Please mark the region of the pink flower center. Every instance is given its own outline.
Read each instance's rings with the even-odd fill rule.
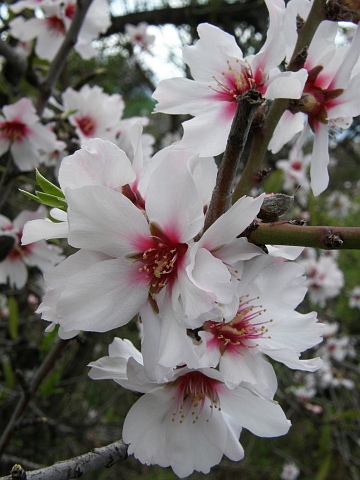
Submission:
[[[70,3],[66,5],[65,10],[65,16],[70,19],[72,20],[75,14],[76,9],[76,5],[74,3]]]
[[[0,123],[0,138],[5,139],[11,142],[22,142],[27,136],[31,131],[28,126],[18,121],[14,121],[12,122],[4,122]]]
[[[244,301],[240,299],[239,309],[234,319],[227,323],[223,322],[207,321],[204,324],[204,329],[212,334],[213,338],[208,341],[208,346],[218,348],[222,354],[227,350],[234,352],[239,353],[242,348],[254,348],[258,346],[257,339],[265,336],[268,332],[266,324],[272,322],[272,320],[261,322],[255,322],[256,318],[266,311],[259,306],[250,304],[254,299]]]
[[[85,116],[80,118],[75,118],[75,120],[83,134],[86,136],[90,137],[94,136],[96,127],[96,124],[94,120],[89,116]]]
[[[169,284],[170,288],[177,276],[177,270],[183,259],[189,245],[171,241],[163,232],[152,224],[150,224],[151,236],[151,246],[144,251],[142,255],[135,260],[142,264],[139,268],[140,272],[144,273],[148,283],[150,294],[153,297],[161,291],[161,289]]]
[[[294,160],[291,164],[291,168],[296,171],[301,171],[302,169],[302,163],[298,160]]]
[[[175,422],[177,415],[179,419],[179,423],[183,423],[183,420],[189,413],[193,419],[192,423],[195,424],[204,408],[206,402],[210,402],[210,417],[214,408],[220,410],[220,405],[219,392],[222,386],[221,382],[205,375],[202,372],[194,371],[179,377],[171,384],[176,386],[175,395],[176,403],[176,407],[173,413],[172,422]]]
[[[323,69],[323,66],[318,66],[308,71],[309,75],[304,88],[304,92],[300,100],[292,100],[290,103],[290,111],[293,113],[302,112],[308,115],[309,124],[313,131],[315,131],[315,122],[326,124],[328,123],[328,111],[339,103],[337,99],[343,93],[344,89],[333,89],[323,88],[320,86],[322,77],[320,75]]]
[[[310,270],[308,274],[309,284],[308,283],[309,288],[311,288],[317,290],[321,288],[322,288],[324,281],[326,277],[325,273],[321,272],[314,266]]]
[[[57,15],[52,15],[46,19],[46,23],[47,27],[53,34],[58,35],[65,35],[66,31],[65,25],[62,19],[61,18],[56,16]]]
[[[209,87],[211,88],[220,95],[220,100],[232,102],[236,101],[237,97],[241,95],[252,88],[256,87],[261,93],[259,79],[261,83],[262,73],[260,70],[257,80],[255,77],[250,66],[244,61],[236,59],[236,66],[235,68],[231,65],[229,60],[227,61],[228,65],[228,71],[221,73],[222,77],[219,81],[214,75],[213,77],[217,84],[217,88]]]
[[[22,232],[17,234],[18,240],[13,247],[7,256],[7,259],[14,261],[16,261],[27,255],[31,253],[32,247],[33,244],[24,245],[22,246],[21,244]]]
[[[140,34],[135,34],[134,37],[134,41],[138,43],[143,43],[143,36]]]

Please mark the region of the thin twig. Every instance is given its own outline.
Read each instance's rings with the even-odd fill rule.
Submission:
[[[68,343],[69,341],[58,339],[56,343],[43,362],[33,379],[27,392],[23,391],[20,399],[6,428],[0,440],[0,458],[9,441],[14,433],[15,429],[30,401],[36,393],[40,385],[46,376],[54,366],[56,361]]]
[[[215,186],[205,221],[204,231],[208,229],[215,221],[218,218],[230,208],[231,204],[233,183],[236,173],[244,148],[252,121],[258,108],[262,102],[261,94],[255,90],[249,90],[237,98],[237,109],[231,127],[225,151],[218,172]]]
[[[57,80],[65,65],[66,60],[69,54],[76,43],[79,32],[81,28],[87,12],[93,0],[78,0],[75,14],[73,20],[61,46],[51,64],[49,68],[48,73],[44,81],[39,88],[40,91],[37,102],[36,109],[39,116],[41,115],[51,94],[56,81]]]
[[[127,459],[127,445],[120,440],[104,447],[94,449],[93,451],[68,460],[56,463],[52,466],[26,472],[26,480],[65,480],[79,478],[92,471],[110,467],[119,462]],[[1,477],[0,480],[13,480],[11,476]]]

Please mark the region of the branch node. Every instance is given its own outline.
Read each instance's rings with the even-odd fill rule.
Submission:
[[[74,478],[80,478],[83,474],[83,472],[80,466],[78,465],[77,464],[74,470]]]
[[[20,464],[15,464],[12,468],[10,473],[11,475],[11,479],[14,480],[26,480],[27,476],[26,477],[26,472]]]
[[[344,241],[340,233],[338,232],[333,233],[330,229],[328,233],[326,236],[324,241],[327,248],[331,249],[335,249],[343,247]]]

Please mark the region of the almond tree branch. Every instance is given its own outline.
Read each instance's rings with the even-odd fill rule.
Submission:
[[[69,342],[64,340],[58,339],[53,348],[46,357],[31,382],[28,391],[23,391],[21,396],[10,420],[0,439],[0,458],[14,433],[16,427],[29,403],[36,393],[40,385],[46,376],[54,366],[56,361]]]
[[[254,229],[250,228],[245,234],[250,242],[260,245],[281,245],[304,246],[329,250],[334,249],[344,250],[345,249],[360,249],[360,227],[312,226],[302,226],[281,222],[273,223],[264,223],[258,224]]]
[[[93,0],[77,0],[77,7],[70,27],[61,46],[58,51],[49,68],[48,73],[44,81],[39,88],[40,92],[37,101],[36,109],[39,116],[41,115],[51,94],[56,81],[57,80],[65,65],[66,59],[76,43],[79,32],[81,28],[87,12]]]
[[[233,183],[253,119],[258,108],[262,102],[261,94],[255,90],[249,90],[237,98],[237,109],[231,127],[226,147],[218,172],[215,186],[205,221],[204,231],[208,229],[215,221],[218,218],[230,208],[231,204]]]
[[[79,478],[92,471],[104,468],[108,468],[117,463],[127,458],[127,445],[120,440],[104,447],[97,448],[92,451],[74,458],[56,463],[51,466],[32,471],[25,472],[20,465],[14,465],[11,476],[1,477],[0,480],[11,480],[14,478],[20,478],[28,480],[65,480]]]
[[[102,37],[107,37],[116,33],[125,33],[125,24],[129,23],[135,25],[141,22],[146,22],[149,24],[158,26],[168,24],[173,24],[174,26],[193,25],[197,26],[199,23],[206,22],[214,23],[214,17],[218,25],[226,24],[228,19],[236,20],[239,22],[245,22],[256,27],[257,31],[265,32],[267,25],[267,10],[263,0],[255,0],[251,2],[230,2],[222,0],[216,4],[214,2],[210,2],[203,4],[190,3],[186,6],[176,7],[164,6],[163,8],[131,12],[119,17],[113,17],[111,25],[107,31]]]
[[[276,126],[288,105],[288,99],[276,99],[273,102],[266,117],[264,128],[257,129],[254,133],[253,143],[251,151],[240,180],[235,190],[233,197],[233,203],[244,195],[248,195],[251,190],[259,181],[258,173],[262,167],[262,163],[266,153],[268,145],[270,141]],[[324,4],[324,0],[314,0],[310,13],[304,25],[298,32],[298,38],[293,55],[287,68],[288,71],[296,71],[300,69],[302,65],[299,61],[299,55],[302,50],[310,45],[313,36],[321,21],[325,19]]]

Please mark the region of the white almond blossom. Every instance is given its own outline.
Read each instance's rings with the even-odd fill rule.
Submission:
[[[90,364],[91,368],[89,376],[94,379],[112,379],[125,388],[145,394],[133,406],[126,416],[123,429],[123,440],[129,444],[128,453],[133,455],[145,464],[157,464],[163,467],[171,466],[176,475],[182,478],[189,476],[193,471],[209,473],[211,467],[219,463],[224,455],[235,462],[244,458],[244,451],[239,441],[241,430],[245,428],[258,436],[271,437],[284,435],[288,431],[290,424],[277,402],[256,392],[252,386],[245,381],[232,390],[227,387],[218,371],[208,368],[193,370],[185,367],[175,370],[161,382],[155,382],[146,375],[140,354],[129,343],[116,338],[108,350],[110,355]]]
[[[308,360],[299,360],[302,352],[322,342],[323,325],[317,322],[316,313],[300,314],[294,310],[303,299],[306,292],[305,279],[302,275],[304,269],[295,263],[284,262],[270,256],[259,256],[236,266],[240,280],[238,284],[239,302],[237,314],[230,322],[209,320],[204,323],[204,332],[198,333],[206,343],[206,352],[202,359],[202,365],[215,367],[219,364],[220,371],[229,385],[237,384],[241,381],[265,385],[274,394],[277,387],[276,377],[272,367],[264,358],[264,354],[275,360],[283,363],[290,368],[314,372],[322,366],[320,358]]]
[[[189,114],[195,117],[183,123],[184,136],[179,145],[183,148],[193,148],[198,150],[202,156],[218,155],[224,151],[237,105],[237,97],[251,89],[257,90],[265,99],[282,98],[300,98],[307,75],[305,70],[281,73],[277,67],[285,58],[285,43],[281,28],[286,5],[280,0],[266,2],[270,16],[270,23],[265,44],[257,54],[245,58],[234,37],[212,25],[204,23],[198,26],[199,40],[192,46],[188,46],[183,49],[183,59],[190,69],[194,80],[175,78],[161,81],[152,96],[158,101],[154,111],[175,114]]]
[[[2,115],[0,115],[0,156],[10,149],[15,165],[22,171],[28,171],[33,169],[39,165],[42,160],[42,156],[45,152],[49,154],[55,150],[56,146],[56,137],[54,133],[40,123],[40,120],[31,101],[27,98],[23,98],[11,105],[7,105],[2,108]]]

